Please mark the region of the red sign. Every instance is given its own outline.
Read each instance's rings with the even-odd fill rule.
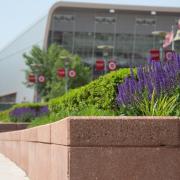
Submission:
[[[156,49],[152,49],[150,52],[152,62],[153,61],[159,61],[160,59],[160,51]]]
[[[34,74],[29,74],[28,77],[28,81],[34,83],[36,82],[36,78]]]
[[[59,68],[57,71],[57,75],[60,77],[65,77],[65,69],[63,68]]]
[[[100,59],[96,61],[96,69],[97,71],[101,71],[104,70],[105,65],[104,60]]]
[[[166,50],[165,53],[165,59],[163,60],[167,61],[170,61],[175,59],[175,51],[170,50]]]
[[[108,65],[109,70],[112,71],[116,70],[117,66],[115,62],[114,61],[110,61]]]
[[[38,78],[38,82],[40,83],[44,83],[45,81],[46,80],[44,75],[40,75]]]
[[[68,71],[68,75],[71,79],[72,78],[76,77],[76,71],[74,70],[70,70]]]

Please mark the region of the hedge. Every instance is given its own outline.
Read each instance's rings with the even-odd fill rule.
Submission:
[[[9,120],[9,114],[10,110],[4,110],[6,111],[1,111],[0,114],[0,121],[3,122],[8,122]]]
[[[122,80],[129,75],[130,75],[130,69],[128,68],[124,68],[117,71],[113,72],[112,72],[104,76],[99,77],[98,79],[93,81],[87,85],[84,86],[70,91],[64,95],[60,97],[50,100],[48,104],[50,112],[57,113],[63,110],[69,111],[69,112],[73,111],[77,111],[85,107],[86,106],[94,106],[97,108],[106,110],[110,109],[112,110],[117,108],[116,102],[115,100],[117,93],[117,84],[118,84],[124,81]]]

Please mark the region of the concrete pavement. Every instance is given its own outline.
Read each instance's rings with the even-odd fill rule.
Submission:
[[[0,180],[28,180],[30,179],[26,176],[25,172],[18,167],[17,166],[16,164],[4,156],[5,155],[0,154]]]

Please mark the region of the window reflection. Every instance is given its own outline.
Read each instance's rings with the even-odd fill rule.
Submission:
[[[61,45],[72,53],[77,54],[82,57],[82,61],[86,64],[92,67],[95,75],[99,73],[93,69],[96,60],[103,57],[103,53],[104,49],[98,47],[109,47],[108,52],[108,59],[116,59],[118,67],[138,66],[138,65],[147,63],[147,59],[148,55],[150,49],[155,48],[160,48],[162,44],[162,39],[159,37],[152,36],[152,32],[157,29],[157,19],[153,16],[147,14],[143,15],[139,12],[133,12],[129,13],[120,11],[113,14],[111,14],[105,10],[87,10],[77,9],[68,9],[67,11],[62,9],[62,10],[57,11],[52,20],[51,29],[49,33],[49,44],[55,42]]]
[[[147,54],[153,45],[155,49],[155,47],[159,46],[159,40],[154,38],[150,33],[153,29],[147,26],[153,27],[157,22],[152,18],[135,18],[136,33],[134,32],[132,24],[132,33],[122,33],[116,32],[117,22],[122,23],[117,21],[117,17],[109,16],[105,16],[102,14],[95,15],[94,22],[91,22],[94,27],[94,32],[83,32],[83,27],[80,31],[76,31],[76,23],[78,20],[74,15],[66,14],[67,15],[60,14],[56,14],[54,17],[54,24],[52,24],[52,29],[49,36],[52,40],[52,42],[55,42],[61,45],[68,50],[72,52],[81,56],[85,63],[92,65],[97,58],[103,58],[103,48],[99,48],[99,46],[111,46],[108,51],[108,55],[109,59],[113,58],[117,60],[118,65],[121,67],[127,67],[131,65],[135,65],[142,64],[146,63]],[[149,35],[146,31],[146,33],[139,34],[139,30],[141,31],[145,25],[149,29]]]
[[[71,52],[73,47],[73,32],[63,32],[62,40],[62,44],[61,44],[63,47]]]
[[[118,63],[120,67],[126,67],[130,66],[131,62],[132,53],[132,49],[133,35],[132,34],[128,34],[122,33],[124,34],[117,34],[116,37],[115,56],[116,55]]]
[[[77,55],[81,56],[82,61],[87,65],[92,66],[93,62],[92,60],[93,50],[93,40],[94,34],[91,32],[76,32],[75,35],[74,50],[74,54],[79,54]]]

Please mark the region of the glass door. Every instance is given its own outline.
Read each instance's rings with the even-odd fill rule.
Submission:
[[[114,14],[108,14],[100,13],[96,13],[94,20],[94,39],[93,50],[94,60],[96,63],[96,60],[100,59],[104,60],[105,64],[104,71],[96,71],[95,67],[94,70],[94,74],[95,76],[98,75],[105,73],[108,71],[108,66],[107,68],[108,62],[108,61],[114,58],[114,54],[116,35],[116,18]]]

